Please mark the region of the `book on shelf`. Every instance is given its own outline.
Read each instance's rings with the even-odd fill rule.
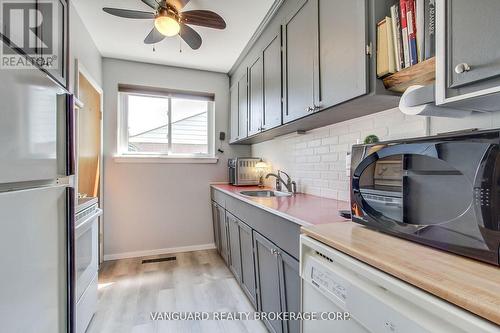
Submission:
[[[397,72],[401,70],[405,67],[404,60],[404,53],[403,48],[401,24],[399,12],[399,5],[393,5],[390,9],[391,13],[392,27],[394,47],[396,67]]]
[[[426,0],[416,0],[416,30],[417,43],[418,61],[419,62],[423,61],[425,58],[425,6],[424,4]]]
[[[436,44],[435,35],[436,5],[436,0],[425,0],[424,3],[424,55],[424,60],[431,58],[435,56],[435,48]]]
[[[410,65],[416,65],[418,62],[417,38],[416,29],[416,7],[415,0],[406,0],[407,23],[408,29],[409,50],[410,52]]]
[[[410,62],[409,41],[408,26],[407,17],[406,0],[400,0],[400,18],[401,22],[402,40],[403,47],[404,61],[404,67],[410,67]]]
[[[392,28],[393,26],[391,17],[385,17],[382,21],[377,24],[377,77],[383,77],[387,75],[395,73],[397,71],[396,64],[396,56],[393,38],[393,33]]]

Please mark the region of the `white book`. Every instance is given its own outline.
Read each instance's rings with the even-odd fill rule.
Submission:
[[[404,56],[403,49],[401,32],[401,28],[399,16],[399,6],[394,5],[390,8],[391,12],[392,26],[393,38],[396,68],[397,71],[402,71],[404,64]]]
[[[416,33],[417,47],[418,61],[420,62],[425,59],[425,0],[416,0],[416,29],[417,29]]]

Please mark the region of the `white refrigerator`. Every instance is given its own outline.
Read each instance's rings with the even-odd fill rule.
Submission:
[[[73,143],[73,130],[72,97],[43,71],[35,69],[0,69],[0,286],[0,332],[45,333],[72,332],[74,308],[73,282],[74,278],[73,249],[74,236]]]

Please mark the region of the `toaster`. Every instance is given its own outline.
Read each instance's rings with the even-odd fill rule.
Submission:
[[[260,158],[236,158],[228,160],[229,182],[231,185],[240,186],[258,185],[260,177],[255,167],[261,160]]]

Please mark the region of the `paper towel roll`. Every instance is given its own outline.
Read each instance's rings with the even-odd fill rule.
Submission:
[[[399,108],[404,114],[411,115],[457,118],[462,118],[471,115],[472,111],[455,109],[438,106],[435,105],[434,85],[423,86],[421,85],[415,85],[408,88],[400,99]]]

